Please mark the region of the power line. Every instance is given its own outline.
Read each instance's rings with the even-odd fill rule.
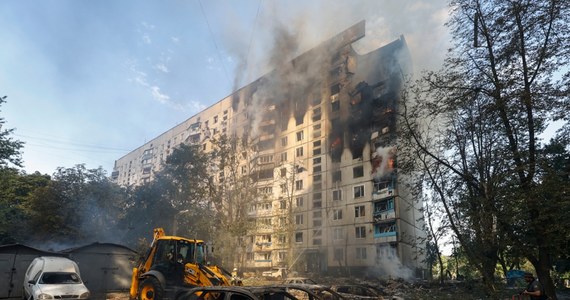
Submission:
[[[198,0],[201,10],[202,13],[205,19],[208,29],[213,41],[217,53],[226,77],[229,83],[231,84],[231,81],[228,73],[221,55],[221,53],[217,44],[209,23],[208,19],[206,15],[202,5],[201,0]]]
[[[122,152],[126,151],[128,152],[132,151],[129,149],[117,148],[105,146],[96,145],[80,143],[69,141],[67,140],[54,138],[54,139],[49,138],[17,134],[13,134],[14,136],[39,141],[43,141],[49,143],[62,144],[68,146],[74,146],[86,148],[91,148],[87,151],[93,151],[91,149],[95,149],[111,151]],[[59,148],[66,150],[70,150],[72,149]],[[55,148],[57,147],[52,147]]]
[[[253,40],[258,18],[261,7],[261,0],[258,1],[258,6],[256,16],[254,20],[254,22],[250,38],[250,41],[248,47],[246,58],[245,66],[248,70],[249,71],[248,65],[249,61],[249,57],[253,42]]]

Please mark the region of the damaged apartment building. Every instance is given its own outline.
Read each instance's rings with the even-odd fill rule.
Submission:
[[[254,160],[255,172],[242,172],[254,178],[258,195],[248,207],[249,216],[254,217],[257,226],[243,238],[244,247],[238,251],[241,270],[261,271],[276,267],[283,267],[304,272],[327,274],[382,275],[397,277],[405,270],[413,277],[426,277],[422,244],[424,235],[420,201],[406,191],[397,170],[397,110],[404,78],[410,67],[410,55],[403,37],[368,53],[358,54],[351,44],[364,37],[366,23],[362,21],[290,61],[285,62],[273,71],[235,92],[116,161],[112,175],[114,182],[124,186],[140,185],[151,180],[172,150],[182,143],[201,145],[205,152],[212,150],[211,139],[225,134],[241,138],[252,154],[243,157],[244,166]],[[292,226],[285,225],[286,218],[290,218]]]

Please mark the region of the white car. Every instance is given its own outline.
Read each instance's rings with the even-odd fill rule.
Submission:
[[[90,296],[90,292],[84,284],[81,279],[78,265],[72,260],[62,257],[54,257],[47,256],[43,257],[38,257],[33,260],[26,272],[23,285],[23,293],[24,299],[31,300],[58,299],[88,299]]]
[[[280,280],[284,278],[286,278],[287,273],[287,269],[282,267],[277,267],[279,268],[274,268],[270,270],[262,272],[262,276],[265,278],[270,279],[275,279]]]

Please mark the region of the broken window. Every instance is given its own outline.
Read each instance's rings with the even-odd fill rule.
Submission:
[[[337,170],[332,173],[332,181],[333,183],[337,182],[341,182],[342,178],[342,175],[341,170]]]
[[[384,200],[374,203],[374,212],[381,212],[394,209],[394,199],[392,198]]]
[[[332,85],[330,88],[330,94],[333,95],[338,94],[340,92],[341,86],[338,82],[337,84]]]
[[[353,178],[357,178],[365,176],[364,175],[364,173],[363,166],[358,166],[353,168]]]
[[[314,109],[312,115],[312,121],[315,122],[321,119],[321,109],[322,108],[318,107]]]
[[[334,112],[339,111],[340,109],[340,103],[339,101],[335,101],[331,103],[331,111]]]

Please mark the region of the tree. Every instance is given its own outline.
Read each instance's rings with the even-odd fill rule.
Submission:
[[[568,66],[570,59],[570,10],[568,1],[532,1],[458,0],[451,2],[452,14],[448,24],[454,37],[454,47],[449,51],[442,71],[425,73],[405,97],[402,142],[410,166],[416,165],[426,172],[430,188],[437,193],[449,219],[451,227],[470,261],[480,272],[491,296],[495,297],[494,270],[500,254],[510,247],[518,247],[535,268],[549,295],[554,297],[554,285],[550,277],[551,261],[561,239],[544,226],[544,219],[555,218],[562,211],[560,195],[545,199],[539,173],[542,146],[539,137],[549,123],[558,120],[568,121],[568,101],[570,81]]]
[[[43,175],[38,172],[31,174],[25,174],[12,168],[0,169],[0,244],[21,243],[28,239],[29,235],[34,232],[27,225],[28,214],[27,205],[30,196],[36,189],[44,187],[48,185],[51,178],[47,175]]]
[[[122,208],[125,197],[121,189],[111,183],[102,168],[94,169],[87,169],[81,164],[71,168],[59,167],[53,175],[53,179],[32,190],[25,204],[25,210],[27,218],[27,226],[30,231],[28,241],[51,243],[58,245],[63,243],[75,246],[77,242],[96,241],[102,240],[119,242],[119,237],[116,233],[116,223],[122,212]]]
[[[10,136],[14,131],[14,129],[3,129],[5,122],[4,118],[0,118],[0,168],[5,168],[10,166],[11,164],[17,167],[22,167],[22,160],[20,150],[23,146],[24,143],[20,141],[12,139]],[[7,97],[3,96],[4,97],[0,97],[0,106],[5,102]]]
[[[236,137],[230,137],[224,135],[212,140],[212,150],[209,154],[210,162],[209,169],[211,173],[217,175],[215,179],[211,181],[209,196],[215,215],[213,227],[217,230],[213,236],[213,240],[221,260],[220,264],[226,266],[245,266],[246,236],[255,224],[253,219],[249,216],[249,210],[254,203],[258,195],[257,186],[253,177],[255,173],[256,162],[253,158],[252,148],[247,147],[249,141],[243,141]]]
[[[207,239],[211,234],[211,219],[207,205],[210,177],[207,172],[208,160],[207,156],[196,146],[182,144],[178,147],[174,148],[172,152],[167,158],[162,170],[156,173],[153,180],[140,186],[129,189],[125,208],[124,217],[120,222],[123,229],[127,230],[125,234],[130,244],[136,244],[141,237],[151,237],[154,228],[161,227],[171,234],[175,234],[183,236],[198,236],[202,239]]]

